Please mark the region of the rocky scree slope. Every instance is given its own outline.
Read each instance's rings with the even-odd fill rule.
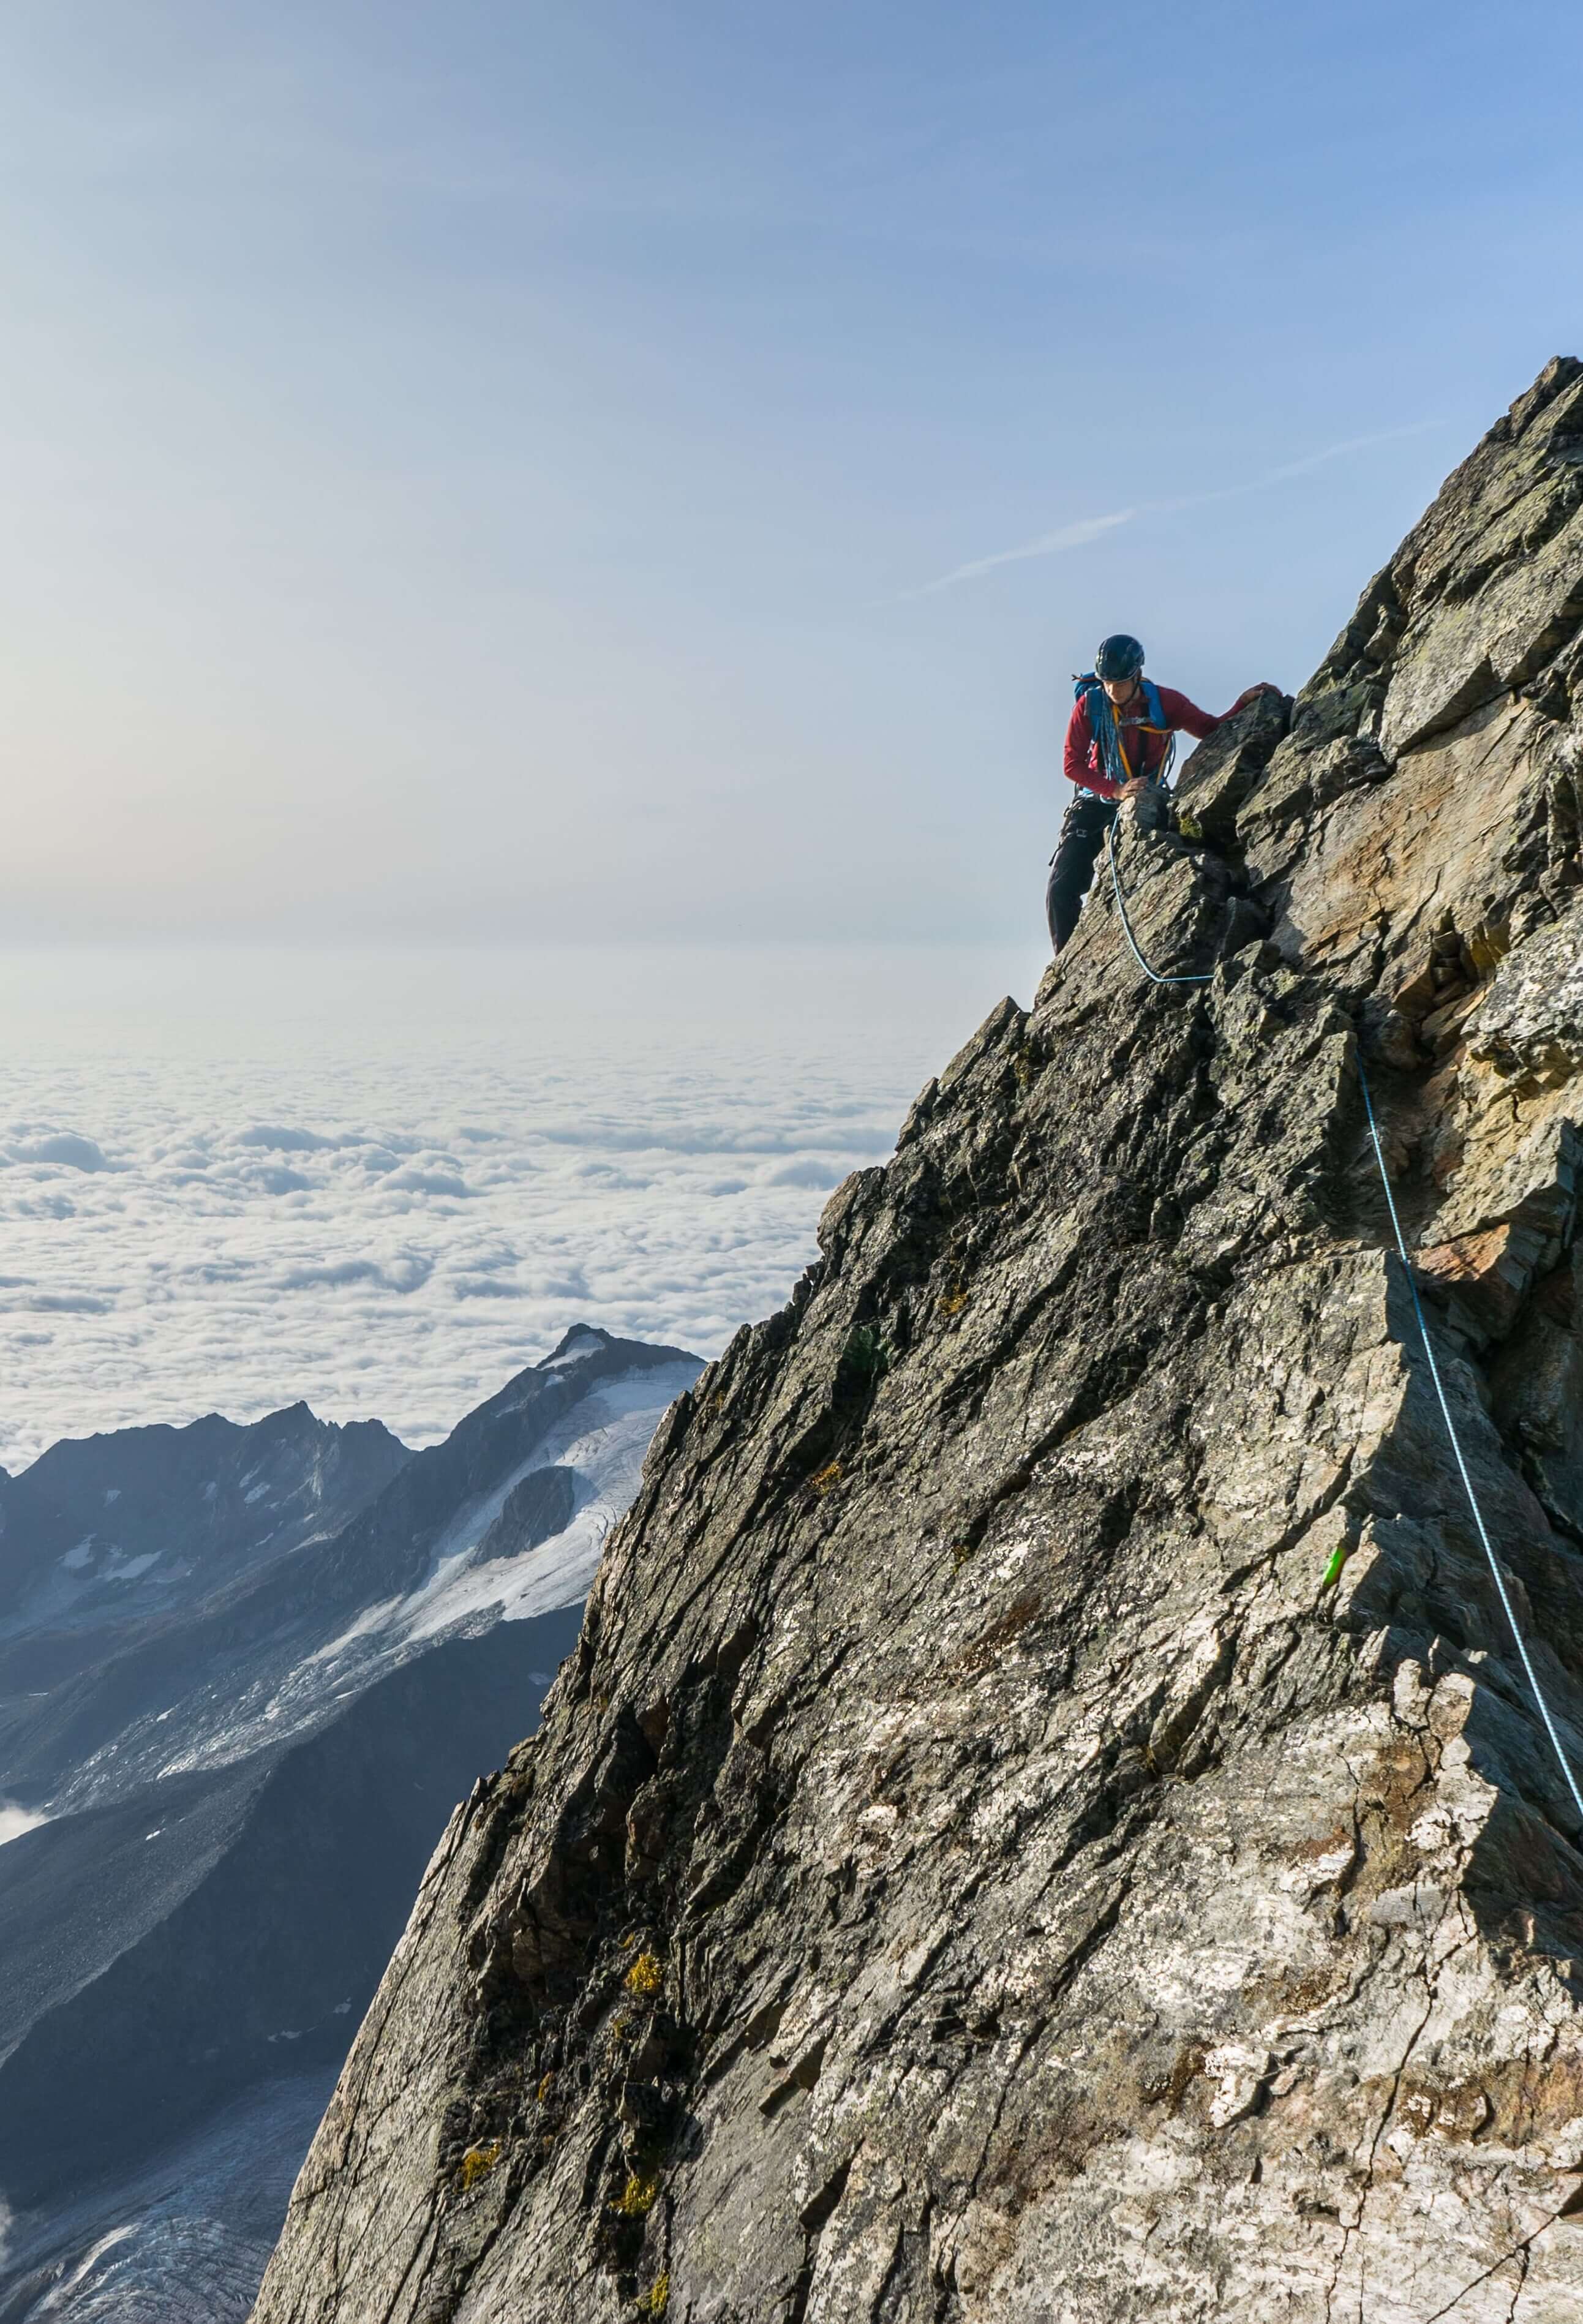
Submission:
[[[301,2176],[254,2314],[262,2324],[575,2324],[664,2315],[696,2324],[1238,2319],[1561,2324],[1582,2302],[1583,1831],[1527,1696],[1433,1401],[1360,1111],[1362,1047],[1471,1471],[1569,1748],[1583,1761],[1583,1322],[1575,1174],[1583,1104],[1583,365],[1557,361],[1451,478],[1293,705],[1258,704],[1197,755],[1183,788],[1189,837],[1130,832],[1121,850],[1140,941],[1162,967],[1214,969],[1209,984],[1163,991],[1137,973],[1102,882],[1030,1013],[1006,1001],[916,1105],[890,1165],[850,1178],[826,1208],[818,1261],[779,1315],[738,1337],[661,1427],[537,1738],[454,1817]]]

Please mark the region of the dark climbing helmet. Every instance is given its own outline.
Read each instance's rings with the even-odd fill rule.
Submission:
[[[1100,680],[1119,681],[1137,676],[1144,667],[1145,656],[1143,645],[1134,637],[1122,632],[1104,638],[1097,650],[1094,665],[1095,673]]]

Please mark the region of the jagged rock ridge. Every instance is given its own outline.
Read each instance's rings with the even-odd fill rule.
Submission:
[[[1526,1694],[1432,1398],[1358,1105],[1361,1042],[1473,1476],[1570,1748],[1583,1759],[1583,1350],[1575,1169],[1583,1101],[1578,771],[1583,752],[1583,364],[1559,361],[1496,426],[1387,567],[1289,715],[1264,702],[1197,755],[1183,789],[1195,839],[1132,832],[1121,851],[1139,940],[1162,968],[1213,967],[1210,984],[1163,991],[1133,966],[1103,884],[1030,1013],[1006,1001],[916,1104],[889,1166],[849,1179],[824,1213],[821,1258],[781,1314],[736,1339],[662,1427],[538,1738],[454,1818],[307,2163],[255,2313],[266,2324],[582,2324],[662,2314],[694,2324],[1242,2319],[1562,2324],[1583,2299],[1583,2235],[1563,2218],[1583,2187],[1583,1832]]]

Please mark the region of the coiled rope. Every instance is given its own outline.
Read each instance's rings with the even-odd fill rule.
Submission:
[[[1479,1538],[1536,1707],[1582,1824],[1583,1795],[1531,1656],[1489,1534],[1457,1431],[1435,1354],[1389,1177],[1360,1045],[1355,1038],[1354,1052],[1369,1130],[1401,1264],[1404,1272],[1428,1366],[1446,1431]],[[1129,922],[1120,884],[1114,844],[1115,818],[1107,828],[1107,851],[1118,914],[1133,955],[1146,975],[1157,984],[1198,984],[1212,981],[1212,974],[1167,976],[1155,970],[1141,952]]]
[[[1164,985],[1204,983],[1211,981],[1211,974],[1166,975],[1156,971],[1146,958],[1137,943],[1128,918],[1121,888],[1115,850],[1115,830],[1117,818],[1113,816],[1106,829],[1107,852],[1115,898],[1122,926],[1134,957],[1146,974],[1155,983]]]

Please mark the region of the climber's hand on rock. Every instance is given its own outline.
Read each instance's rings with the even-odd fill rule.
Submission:
[[[1131,779],[1122,785],[1118,795],[1120,799],[1126,799],[1140,798],[1148,792],[1152,787],[1148,779],[1140,777]]]
[[[1259,681],[1247,687],[1233,705],[1230,715],[1234,715],[1250,702],[1258,695],[1265,692],[1279,693],[1281,689],[1268,681]]]

